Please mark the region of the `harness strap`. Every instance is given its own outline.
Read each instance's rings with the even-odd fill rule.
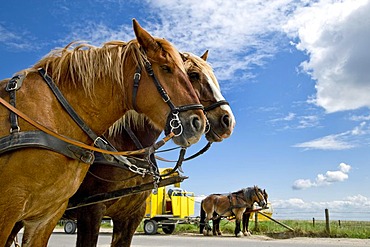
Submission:
[[[154,83],[163,100],[168,104],[171,109],[171,111],[173,111],[177,108],[175,106],[170,99],[170,98],[160,83],[155,75],[153,70],[151,66],[151,64],[147,59],[145,62],[145,68],[149,76],[152,77]]]
[[[10,93],[9,94],[10,99],[9,103],[14,107],[16,107],[16,92],[21,86],[23,82],[24,76],[20,75],[15,75],[14,77],[10,79],[10,80],[7,84],[5,90]],[[15,113],[11,112],[10,113],[9,118],[10,122],[11,130],[10,128],[10,133],[19,132],[20,130],[20,128],[18,124],[18,117]]]
[[[86,124],[77,114],[70,104],[68,102],[60,91],[59,89],[53,81],[51,77],[47,74],[44,68],[39,68],[38,71],[52,91],[58,100],[67,112],[71,117],[78,125],[92,140],[96,140],[98,137]]]
[[[107,140],[102,137],[97,136],[97,134],[87,126],[87,125],[79,116],[65,98],[57,86],[43,68],[39,68],[38,71],[52,91],[60,103],[64,108],[70,116],[87,135],[94,141],[94,145],[102,149],[110,151],[117,151]],[[126,157],[122,156],[114,155],[113,157],[119,161],[125,164],[131,166],[130,161],[128,161]],[[109,155],[106,159],[110,159]]]
[[[85,163],[92,164],[94,160],[94,154],[90,151],[70,144],[61,140],[42,131],[28,131],[26,132],[14,132],[13,134],[0,138],[0,154],[11,151],[21,148],[42,148],[50,150],[56,152],[60,153],[70,158],[79,160]]]
[[[132,98],[132,103],[134,110],[136,110],[137,112],[136,98],[138,90],[139,84],[141,77],[141,70],[140,66],[138,66],[134,75],[133,93]]]
[[[222,105],[230,105],[228,104],[230,103],[225,100],[222,100],[218,101],[206,107],[204,107],[204,110],[205,112],[210,111]]]
[[[137,137],[131,129],[130,127],[126,126],[124,126],[124,130],[128,133],[131,139],[134,143],[135,145],[138,149],[142,149],[143,147],[141,143]]]

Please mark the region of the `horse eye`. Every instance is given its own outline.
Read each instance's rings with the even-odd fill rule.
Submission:
[[[171,68],[170,67],[166,65],[161,65],[163,66],[160,66],[165,72],[170,73],[171,73]]]
[[[192,72],[188,74],[190,80],[193,81],[201,79],[200,78],[200,77],[199,73],[195,72]]]

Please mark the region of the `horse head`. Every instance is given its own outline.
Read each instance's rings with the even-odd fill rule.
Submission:
[[[220,142],[224,139],[229,137],[232,133],[235,125],[235,118],[229,105],[221,93],[219,84],[211,66],[206,62],[208,55],[208,50],[200,57],[199,57],[187,52],[182,53],[182,55],[186,71],[191,82],[201,102],[205,109],[206,115],[209,122],[209,128],[206,134],[206,139],[211,142]]]
[[[253,191],[254,191],[253,196],[253,201],[257,203],[260,207],[264,208],[268,205],[267,204],[268,195],[265,190],[262,191],[258,186],[254,186]]]
[[[170,42],[164,39],[152,37],[147,31],[142,28],[134,18],[133,26],[139,48],[142,53],[142,62],[140,67],[148,73],[141,73],[141,78],[142,84],[138,86],[137,91],[132,97],[133,107],[140,113],[145,113],[152,121],[157,128],[164,129],[167,134],[172,131],[176,134],[173,140],[177,145],[188,146],[197,142],[205,130],[206,122],[206,118],[203,112],[203,108],[185,71],[185,68],[179,53]],[[168,116],[167,119],[162,116]],[[146,77],[144,81],[142,77]]]

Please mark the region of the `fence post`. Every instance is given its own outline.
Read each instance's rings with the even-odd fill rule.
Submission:
[[[315,218],[313,218],[313,227],[315,227]]]
[[[259,231],[258,216],[258,212],[256,212],[254,213],[255,219],[255,231]]]
[[[330,234],[330,229],[329,214],[329,210],[327,209],[325,209],[325,213],[326,225],[326,230],[327,234]]]

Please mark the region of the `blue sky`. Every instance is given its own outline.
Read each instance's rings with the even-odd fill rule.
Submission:
[[[324,209],[329,208],[338,219],[357,219],[370,220],[370,144],[370,95],[370,51],[368,47],[370,40],[370,4],[369,0],[309,1],[274,0],[269,1],[247,0],[213,1],[209,0],[169,1],[164,0],[144,1],[108,1],[104,0],[74,1],[5,1],[0,11],[0,78],[7,78],[22,69],[29,67],[54,48],[64,46],[74,40],[85,40],[95,45],[100,45],[106,41],[117,39],[127,41],[133,38],[132,18],[136,18],[142,26],[154,35],[168,39],[181,51],[189,51],[199,55],[209,48],[209,60],[221,85],[223,95],[230,103],[237,121],[233,135],[221,143],[215,143],[206,154],[185,164],[183,168],[189,179],[182,184],[185,189],[199,195],[234,191],[247,186],[257,185],[267,190],[275,210],[275,218],[324,218]],[[205,144],[203,140],[187,152],[192,153]],[[363,214],[354,214],[349,211],[357,211]],[[169,164],[159,163],[163,168]],[[176,154],[168,154],[169,159]]]

